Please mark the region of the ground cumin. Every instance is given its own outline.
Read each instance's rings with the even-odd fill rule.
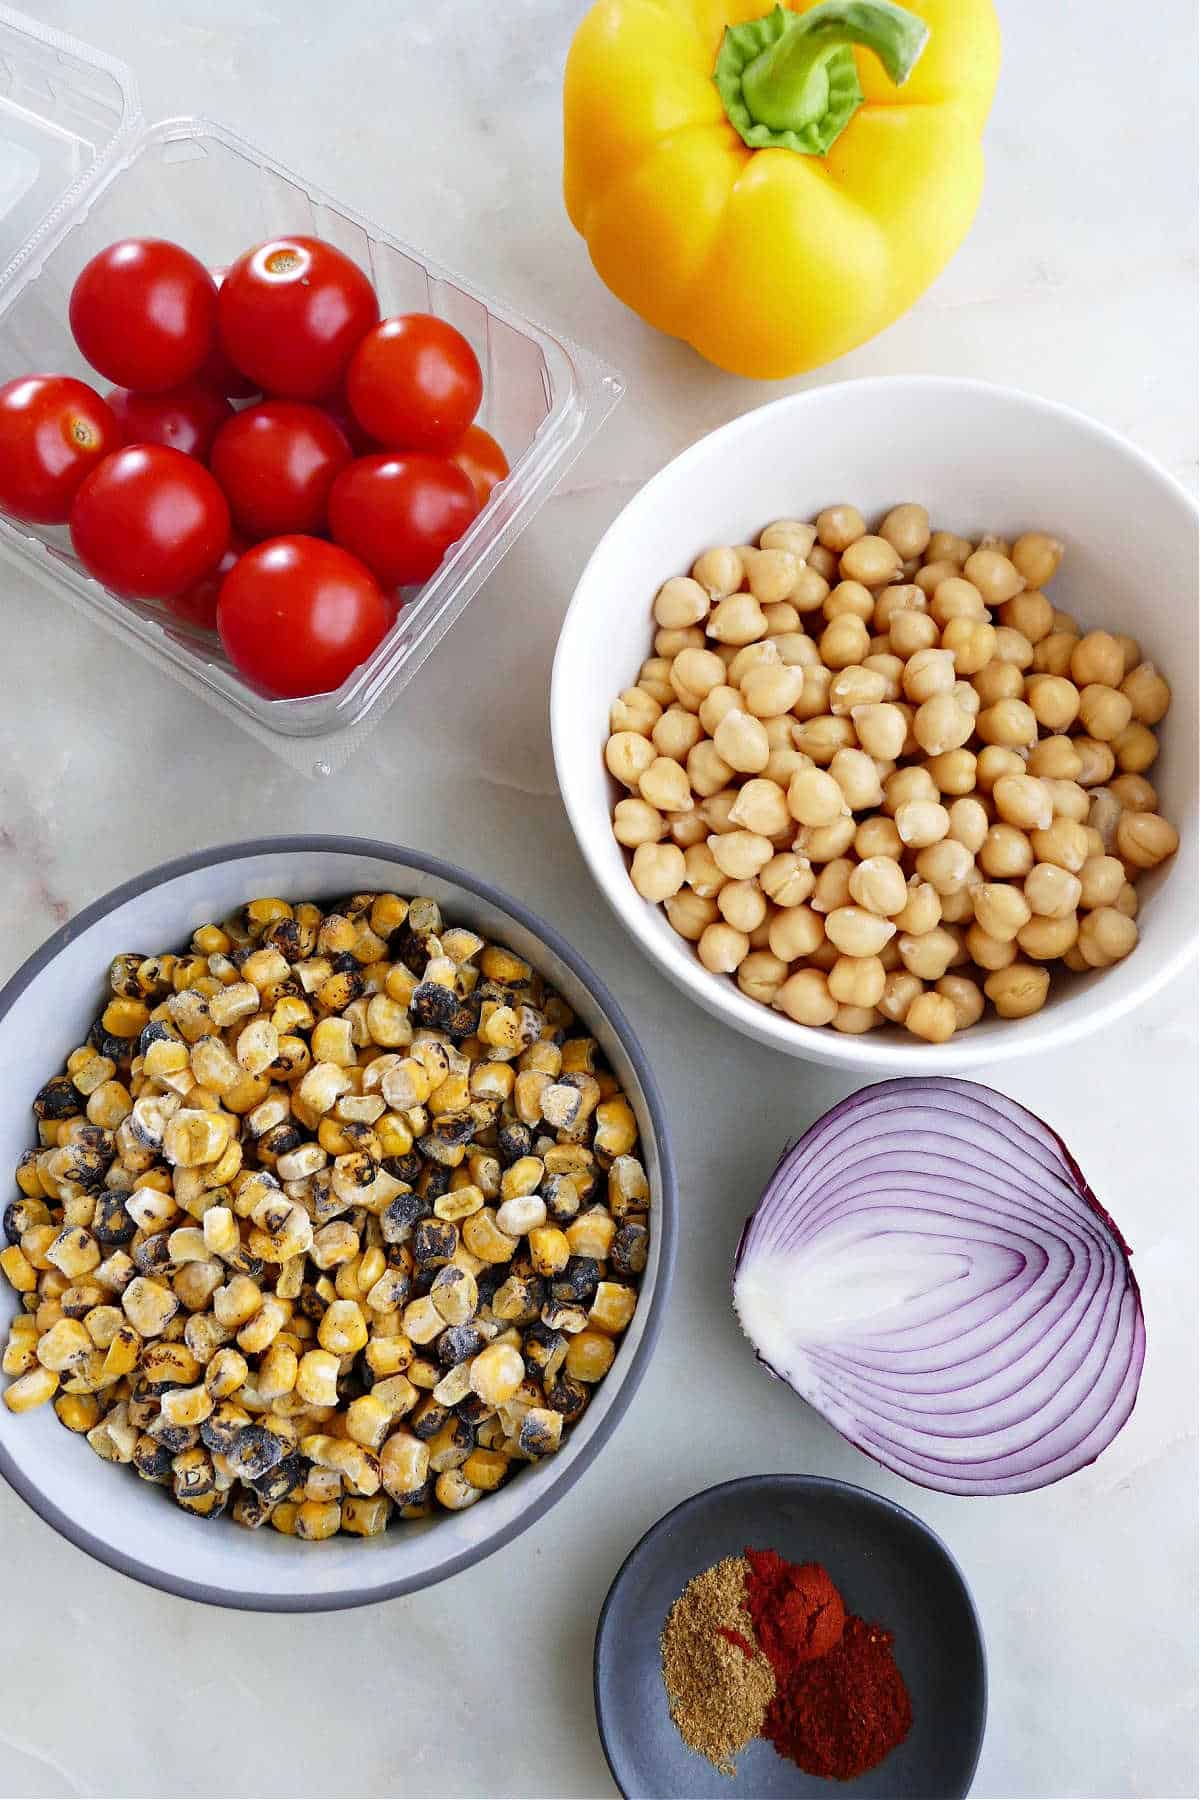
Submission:
[[[747,1564],[742,1557],[728,1557],[692,1579],[669,1612],[661,1640],[663,1672],[672,1718],[684,1741],[726,1775],[734,1775],[733,1755],[762,1732],[766,1711],[775,1694],[775,1678],[769,1661],[758,1649],[746,1601]]]

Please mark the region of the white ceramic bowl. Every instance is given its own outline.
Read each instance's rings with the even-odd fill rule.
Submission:
[[[0,1167],[11,1170],[35,1136],[30,1108],[33,1093],[85,1036],[102,1003],[107,963],[120,952],[182,946],[199,924],[224,918],[247,898],[268,894],[328,901],[354,891],[396,891],[433,896],[453,919],[502,941],[533,962],[567,1000],[602,1046],[637,1113],[652,1199],[651,1248],[639,1305],[610,1373],[558,1454],[518,1472],[506,1486],[467,1511],[393,1527],[376,1540],[337,1537],[314,1545],[263,1528],[252,1534],[225,1517],[209,1524],[186,1513],[129,1470],[103,1464],[80,1438],[61,1427],[50,1406],[19,1416],[0,1406],[0,1472],[45,1520],[85,1551],[124,1573],[186,1597],[252,1610],[315,1611],[369,1603],[430,1585],[475,1563],[527,1528],[562,1497],[602,1447],[632,1399],[657,1338],[670,1280],[675,1238],[675,1183],[660,1100],[643,1053],[615,1002],[580,957],[539,918],[476,877],[413,851],[353,838],[300,837],[217,848],[152,870],[93,904],[48,940],[0,992]],[[0,1282],[0,1336],[6,1335],[16,1296]]]
[[[636,942],[680,989],[725,1023],[785,1053],[862,1072],[958,1072],[1075,1041],[1139,1005],[1176,975],[1194,949],[1196,925],[1197,531],[1195,504],[1178,484],[1133,446],[1094,420],[1033,396],[973,381],[914,375],[837,384],[795,394],[747,414],[694,444],[643,487],[610,527],[585,568],[563,627],[554,666],[551,717],[558,780],[579,845],[603,893]],[[1170,864],[1139,882],[1141,940],[1133,955],[1115,968],[1056,984],[1043,1011],[1018,1023],[990,1018],[943,1046],[923,1045],[895,1026],[854,1037],[800,1026],[741,994],[732,979],[709,974],[658,908],[637,895],[610,822],[617,791],[602,760],[610,702],[652,653],[652,598],[665,577],[686,571],[703,547],[751,540],[776,517],[811,517],[822,507],[845,499],[874,518],[901,500],[926,503],[937,526],[970,535],[1046,528],[1066,541],[1068,555],[1051,591],[1055,604],[1089,625],[1132,633],[1172,682],[1173,706],[1161,730],[1163,751],[1152,772],[1162,811],[1181,830],[1181,848]]]

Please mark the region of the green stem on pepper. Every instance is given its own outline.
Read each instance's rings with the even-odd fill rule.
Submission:
[[[856,43],[874,51],[895,86],[907,80],[929,37],[928,27],[913,14],[887,0],[824,0],[804,14],[796,14],[780,4],[762,18],[726,28],[713,76],[731,123],[750,148],[784,147],[807,155],[824,155],[864,101],[852,48]]]

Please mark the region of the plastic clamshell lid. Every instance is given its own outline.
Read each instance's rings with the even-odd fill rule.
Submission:
[[[31,17],[0,3],[0,285],[2,289],[65,210],[102,178],[141,121],[135,79],[127,65]]]

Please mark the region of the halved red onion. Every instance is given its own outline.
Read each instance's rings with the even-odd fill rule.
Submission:
[[[733,1299],[740,1322],[762,1361],[851,1441],[883,1465],[921,1485],[956,1494],[1008,1494],[1048,1485],[1093,1461],[1121,1429],[1134,1405],[1145,1352],[1145,1323],[1126,1244],[1059,1136],[1024,1107],[982,1085],[950,1078],[891,1080],[863,1089],[824,1115],[786,1152],[742,1233],[735,1259]]]

